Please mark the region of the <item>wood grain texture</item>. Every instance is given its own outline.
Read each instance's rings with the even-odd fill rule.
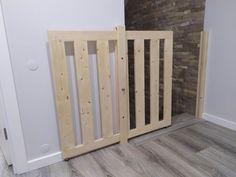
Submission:
[[[109,60],[109,44],[107,40],[98,40],[97,43],[97,59],[98,75],[99,85],[100,105],[101,118],[102,128],[102,136],[105,137],[111,137],[113,134],[112,115],[112,95],[111,90],[112,92],[111,85],[111,76]]]
[[[169,126],[171,123],[171,115],[172,107],[171,109],[172,103],[172,82],[173,58],[173,32],[170,37],[166,39],[165,38],[164,47],[164,95],[163,93],[164,99],[164,113],[163,118],[164,120],[169,122]]]
[[[75,57],[76,73],[78,93],[80,109],[80,116],[82,136],[82,144],[88,144],[94,141],[94,135],[93,116],[92,107],[91,86],[90,76],[89,67],[88,46],[87,41],[75,41],[74,44]]]
[[[173,45],[173,32],[167,31],[166,32],[160,31],[127,31],[126,34],[128,40],[134,40],[134,74],[135,96],[135,128],[129,131],[129,139],[155,130],[170,126],[171,124],[171,116],[172,81]],[[164,39],[165,43],[164,44],[164,94],[164,120],[159,121],[159,73],[160,51],[160,39]],[[150,40],[150,108],[145,106],[145,65],[144,61],[145,57],[145,40]],[[150,124],[145,125],[145,109],[150,109]]]
[[[117,34],[118,38],[117,43],[117,63],[116,61],[117,67],[117,80],[116,82],[118,86],[118,89],[117,96],[119,108],[118,107],[119,113],[118,118],[119,116],[120,123],[120,133],[120,139],[121,143],[127,143],[128,139],[128,129],[129,115],[128,110],[129,104],[128,100],[129,96],[128,83],[128,58],[126,53],[127,51],[127,42],[126,38],[125,27],[117,27]]]
[[[49,42],[51,53],[52,71],[54,78],[55,99],[56,99],[57,114],[58,118],[60,135],[60,140],[62,151],[63,151],[67,150],[71,148],[75,145],[75,141],[73,125],[72,114],[70,96],[68,78],[65,50],[64,41],[58,40],[54,40],[50,39]]]
[[[156,123],[150,124],[148,124],[142,127],[130,130],[129,134],[129,138],[131,138],[141,135],[157,130],[163,128],[167,127],[169,123],[165,121],[161,121]]]
[[[128,40],[132,40],[139,39],[143,40],[148,39],[164,39],[168,38],[172,35],[172,31],[128,31],[126,32],[127,38]]]
[[[100,40],[116,40],[117,38],[116,32],[114,31],[49,31],[48,33],[50,38],[54,40],[55,39],[59,39],[65,41],[83,40],[93,41]]]
[[[168,127],[169,128],[164,128],[157,131],[154,131],[132,139],[131,138],[130,143],[134,143],[136,145],[140,145],[156,138],[158,137],[156,136],[160,136],[164,135],[169,134],[174,131],[187,127],[188,127],[197,123],[204,120],[199,119],[195,119],[194,116],[192,116],[186,113],[185,113],[172,117],[172,122],[173,122],[172,126]]]
[[[114,144],[120,141],[120,136],[121,135],[117,134],[115,136],[109,137],[97,139],[93,142],[85,145],[78,145],[71,149],[65,152],[68,158],[76,157],[75,156],[87,153],[94,150],[102,148],[108,146],[112,144]]]
[[[203,109],[204,105],[205,84],[206,76],[207,59],[208,49],[208,43],[209,33],[207,32],[201,32],[200,48],[199,57],[198,74],[198,83],[197,90],[196,107],[196,111],[195,116],[198,118],[202,118]]]
[[[77,157],[66,162],[62,162],[21,175],[14,175],[11,168],[7,166],[0,152],[0,176],[7,177],[108,177],[158,177],[236,177],[236,132],[219,126],[205,121],[199,121],[199,122],[177,130],[170,131],[169,133],[155,136],[156,137],[138,145],[132,143],[115,145],[99,150]],[[182,117],[178,117],[178,122],[183,123],[190,120],[185,113]]]
[[[118,142],[127,143],[128,139],[143,134],[171,125],[171,85],[172,63],[172,58],[173,36],[171,31],[140,31],[126,32],[124,27],[119,26],[113,31],[102,32],[92,31],[49,31],[49,37],[53,64],[52,65],[55,83],[54,85],[56,94],[57,111],[59,119],[60,137],[63,155],[65,159],[105,146]],[[73,129],[73,120],[71,110],[70,95],[68,85],[68,77],[66,65],[65,48],[65,42],[72,41],[74,42],[75,63],[78,93],[81,131],[82,137],[82,144],[78,145],[75,144],[75,132]],[[102,138],[98,140],[94,140],[94,131],[92,107],[90,75],[88,58],[88,40],[96,41],[98,78],[99,94],[99,101],[101,122]],[[135,94],[136,128],[133,130],[129,130],[129,99],[128,76],[128,72],[127,41],[129,37],[134,38],[135,68]],[[151,39],[151,60],[152,64],[151,74],[151,112],[152,116],[150,124],[145,125],[145,87],[144,89],[145,77],[144,58],[145,50],[144,45],[145,39]],[[118,105],[115,115],[119,118],[120,132],[114,136],[113,131],[112,82],[111,77],[109,51],[109,41],[114,39],[117,43],[116,50],[117,54],[116,69],[116,97]],[[164,112],[165,120],[158,122],[159,108],[158,96],[159,88],[159,44],[161,38],[165,38],[165,62],[164,66],[165,70],[164,75]]]
[[[160,63],[159,65],[160,59],[160,40],[151,40],[150,43],[150,83],[150,114],[151,124],[154,123],[156,123],[159,119],[159,69]]]
[[[144,40],[140,39],[138,39],[134,41],[134,54],[135,72],[135,108],[136,114],[135,112],[136,118],[136,130],[145,126],[145,97],[144,92],[145,94],[144,85],[144,77],[145,79],[144,70]]]

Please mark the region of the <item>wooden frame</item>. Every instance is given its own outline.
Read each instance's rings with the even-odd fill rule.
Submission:
[[[49,32],[49,41],[51,53],[52,69],[54,79],[55,95],[56,102],[60,136],[60,141],[64,159],[70,158],[76,155],[82,154],[120,141],[120,134],[113,134],[112,127],[111,86],[109,85],[111,78],[109,67],[109,40],[117,40],[117,33],[112,31],[102,32],[67,32],[63,31],[61,32],[56,31],[52,32]],[[64,44],[69,41],[73,41],[74,45],[76,69],[77,83],[80,107],[79,114],[80,112],[80,121],[83,143],[79,145],[76,145],[73,125],[73,120],[71,110],[70,94],[69,90],[68,73],[66,65],[65,48]],[[98,139],[95,139],[94,134],[92,115],[91,100],[90,85],[88,61],[88,41],[96,41],[97,51],[98,75],[99,84],[100,106],[102,129],[102,137]]]
[[[202,31],[204,32],[201,32],[200,47],[199,57],[198,74],[198,84],[197,91],[196,108],[196,112],[195,116],[198,118],[202,118],[203,111],[204,107],[204,102],[205,88],[206,70],[207,60],[208,42],[209,34],[210,33]]]
[[[125,27],[120,26],[111,31],[86,31],[82,32],[76,31],[49,31],[49,43],[51,52],[52,70],[54,81],[55,95],[59,127],[61,148],[65,159],[91,151],[117,142],[126,143],[128,139],[154,130],[171,125],[171,99],[172,67],[172,59],[173,33],[169,31],[125,31]],[[82,139],[82,144],[76,146],[73,122],[68,78],[68,73],[66,65],[65,42],[73,42],[74,46],[74,54],[78,93],[81,135]],[[89,73],[88,41],[96,41],[97,60],[99,91],[102,138],[95,139],[94,132],[91,95],[90,91],[91,83]],[[127,40],[135,40],[135,71],[136,103],[136,115],[137,125],[136,129],[129,130],[129,98]],[[151,40],[151,61],[153,64],[150,69],[151,79],[151,102],[152,104],[151,111],[152,116],[150,125],[145,125],[144,77],[144,40]],[[109,65],[109,41],[116,41],[116,88],[117,110],[116,114],[119,121],[119,133],[113,133],[112,125],[112,99],[111,78],[111,73]],[[158,107],[159,91],[159,67],[160,39],[165,39],[164,54],[164,118],[161,122],[158,117],[159,111]]]
[[[134,46],[135,80],[135,94],[136,128],[129,130],[129,138],[131,138],[171,125],[171,116],[172,78],[172,67],[173,45],[173,32],[169,31],[127,31],[126,35],[128,40],[134,40]],[[145,125],[145,106],[144,93],[145,95],[144,86],[144,40],[150,40],[150,95],[151,96],[150,101],[151,108],[150,106],[150,124]],[[159,73],[160,51],[160,39],[164,40],[164,91],[163,95],[164,99],[164,107],[163,114],[164,112],[163,120],[159,120]]]

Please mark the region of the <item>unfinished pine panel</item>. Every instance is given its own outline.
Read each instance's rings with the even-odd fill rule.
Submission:
[[[112,113],[112,109],[111,82],[111,77],[109,59],[109,44],[107,40],[98,40],[97,43],[97,59],[99,84],[100,104],[101,119],[102,127],[102,133],[103,137],[111,137],[113,134]]]
[[[65,155],[66,153],[66,157],[69,158],[74,157],[78,155],[86,153],[94,150],[99,149],[103,147],[105,147],[109,145],[114,144],[120,141],[120,135],[118,134],[115,135],[109,138],[101,138],[96,140],[92,143],[85,145],[80,145],[76,146],[73,148],[64,152]]]
[[[170,38],[165,39],[164,48],[164,95],[164,106],[163,115],[164,121],[168,122],[169,126],[171,123],[171,114],[172,96],[172,68],[173,62],[172,58],[173,54],[173,37],[169,37]],[[173,36],[173,34],[171,35]]]
[[[159,121],[161,122],[152,123],[144,126],[139,129],[134,129],[130,130],[129,134],[129,138],[131,138],[141,135],[146,134],[146,133],[154,131],[168,126],[168,124],[164,121]]]
[[[51,54],[52,67],[52,71],[54,79],[55,91],[55,96],[57,108],[57,113],[59,125],[60,135],[60,140],[62,151],[65,151],[75,146],[75,140],[73,124],[72,118],[72,114],[70,96],[69,88],[68,75],[66,64],[66,59],[64,41],[60,40],[51,40],[50,38],[50,43],[49,41]]]
[[[202,31],[204,32],[201,32],[200,47],[199,59],[198,72],[198,84],[197,91],[196,108],[196,112],[195,116],[198,118],[202,118],[204,103],[205,86],[206,72],[207,58],[208,42],[209,34],[210,33]]]
[[[59,122],[59,128],[62,151],[65,159],[70,158],[100,148],[119,142],[126,143],[128,139],[171,125],[171,90],[172,58],[173,33],[169,31],[125,31],[125,27],[120,26],[113,31],[86,31],[50,31],[49,34],[51,53],[53,75],[58,118]],[[81,123],[80,128],[82,135],[82,144],[75,146],[75,134],[71,109],[69,86],[66,62],[64,42],[74,42],[75,63],[78,93],[78,98],[79,102]],[[102,137],[99,139],[95,139],[95,134],[92,110],[92,93],[91,89],[92,85],[90,77],[88,49],[88,41],[96,41],[98,78],[99,90],[99,97]],[[136,128],[131,130],[129,126],[129,99],[127,41],[134,40],[135,80],[135,94],[136,102],[135,106],[136,112]],[[120,128],[120,132],[114,135],[113,133],[112,94],[112,87],[109,54],[109,41],[116,40],[116,83],[116,114],[119,120]],[[150,53],[150,89],[151,95],[150,99],[151,103],[151,119],[150,124],[145,125],[145,94],[144,85],[145,81],[144,64],[144,40],[150,40]],[[159,57],[160,39],[165,39],[164,64],[164,121],[158,121],[159,112],[158,108],[159,102]]]
[[[104,40],[117,40],[117,33],[114,31],[49,31],[49,35],[51,39],[56,39],[59,37],[61,38],[59,39],[66,41],[83,40],[91,41]]]
[[[172,71],[173,59],[172,61],[173,53],[173,33],[172,33],[169,38],[165,39],[164,46],[164,95],[163,93],[164,99],[164,111],[163,116],[165,123],[166,121],[169,126],[171,123],[171,114],[172,96]]]
[[[117,74],[118,80],[116,81],[118,88],[119,113],[120,127],[120,132],[122,132],[120,135],[120,139],[121,143],[126,143],[128,139],[128,124],[129,120],[128,113],[128,71],[128,60],[126,52],[127,46],[126,36],[125,31],[125,27],[120,26],[116,28],[118,37],[117,44]]]
[[[74,44],[75,57],[76,71],[78,94],[80,106],[80,115],[82,139],[83,144],[87,144],[91,143],[94,139],[94,134],[93,117],[92,106],[91,89],[91,85],[89,67],[88,46],[87,41],[81,40],[79,41],[75,41]]]
[[[146,39],[165,39],[170,37],[172,32],[170,31],[128,31],[126,33],[127,37],[127,41],[128,40],[144,39],[142,40]]]
[[[118,85],[119,78],[118,61],[119,63],[118,56],[119,58],[118,53],[119,55],[118,50],[118,41],[116,41],[115,44],[115,58],[116,56],[115,61],[115,97],[116,101],[115,99],[116,103],[116,120],[117,130],[120,131],[120,123],[121,125],[120,115],[119,106],[120,108],[119,101],[119,83]],[[116,30],[114,31],[118,30],[118,27],[116,27],[112,30]]]
[[[160,50],[160,40],[152,39],[150,42],[150,116],[151,124],[154,123],[156,123],[159,119],[159,74]]]
[[[140,39],[136,39],[134,43],[134,54],[135,72],[135,99],[136,123],[136,127],[137,129],[143,127],[145,124],[145,104],[144,79],[144,56],[144,40]]]
[[[127,31],[126,34],[128,40],[134,40],[134,51],[135,85],[135,94],[136,128],[129,130],[129,134],[128,137],[131,138],[171,125],[171,103],[172,81],[172,67],[173,45],[173,32],[169,31],[146,31],[148,32],[140,31]],[[150,40],[150,124],[145,125],[145,101],[144,78],[145,78],[144,73],[144,40]],[[162,38],[165,42],[164,51],[164,98],[164,120],[160,121],[159,118],[159,76],[160,54],[160,41]]]

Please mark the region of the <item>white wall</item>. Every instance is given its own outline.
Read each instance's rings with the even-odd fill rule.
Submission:
[[[18,106],[14,81],[11,64],[5,28],[1,5],[0,6],[0,91],[1,96],[0,100],[2,108],[2,113],[0,118],[1,128],[7,128],[8,134],[8,141],[1,139],[1,147],[7,160],[8,164],[14,162],[14,170],[17,171],[20,169],[26,169],[26,163],[27,161],[22,130]],[[12,140],[14,136],[14,142]]]
[[[7,44],[6,35],[4,24],[3,15],[2,17],[1,7],[0,9],[0,148],[2,151],[8,163],[11,163],[10,156],[9,148],[9,144],[6,140],[5,138],[3,129],[5,128],[9,128],[7,126],[7,121],[5,104],[4,97],[6,91],[6,87],[3,86],[6,84],[7,77],[3,77],[6,76],[8,73],[3,69],[7,66],[6,65],[10,66],[10,73],[12,77],[11,65],[8,64],[10,64],[8,48]]]
[[[2,0],[3,11],[5,20],[8,40],[14,74],[20,113],[28,159],[31,160],[55,153],[60,151],[59,144],[54,102],[53,95],[50,72],[48,48],[47,43],[47,29],[54,29],[101,30],[99,29],[107,30],[112,28],[117,25],[124,25],[124,4],[123,0],[46,0],[37,1],[25,0],[20,1],[16,0]],[[29,62],[40,66],[35,72],[28,69]],[[41,147],[44,145],[49,145],[49,151],[43,154]]]
[[[236,9],[235,11],[236,4],[236,0],[229,0],[225,1],[219,0],[207,0],[206,6],[205,19],[205,30],[210,32],[209,49],[209,53],[207,69],[206,89],[205,102],[205,111],[204,118],[208,119],[217,123],[228,127],[236,130],[236,37],[235,33],[236,25]]]

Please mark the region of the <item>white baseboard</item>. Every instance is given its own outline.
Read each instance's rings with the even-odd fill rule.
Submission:
[[[205,113],[203,113],[203,119],[216,124],[236,131],[236,122],[233,122],[220,117]]]
[[[28,161],[28,171],[34,170],[40,168],[60,162],[63,160],[62,155],[62,153],[61,152],[58,152],[51,154],[38,158]]]

